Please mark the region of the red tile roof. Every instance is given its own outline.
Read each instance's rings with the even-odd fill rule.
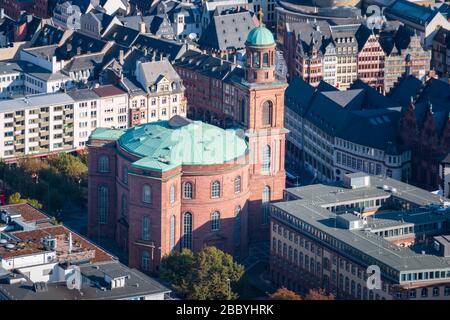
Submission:
[[[93,89],[93,90],[98,96],[103,97],[113,96],[125,94],[127,93],[123,90],[115,86],[111,85],[105,85],[107,86],[103,86],[96,88]]]
[[[37,209],[27,203],[23,203],[19,204],[16,204],[1,206],[0,209],[6,210],[11,213],[16,214],[20,214],[25,222],[29,222],[49,219],[49,217]]]

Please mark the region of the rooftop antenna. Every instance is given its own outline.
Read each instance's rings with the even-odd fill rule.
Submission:
[[[73,233],[69,232],[69,253],[72,253],[72,234]]]

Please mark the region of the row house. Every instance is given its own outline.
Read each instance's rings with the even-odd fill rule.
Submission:
[[[312,28],[306,24],[304,27],[297,30],[297,49],[296,54],[297,58],[296,71],[295,75],[298,75],[307,82],[314,86],[315,86],[323,79],[324,73],[324,49],[330,41],[329,39],[325,39],[325,35],[320,30],[319,25],[316,25]]]
[[[317,86],[321,80],[341,90],[348,89],[356,79],[362,80],[380,92],[388,92],[401,76],[410,74],[424,80],[430,71],[431,52],[423,49],[419,36],[406,27],[402,26],[395,30],[386,29],[378,33],[371,31],[364,25],[359,24],[331,26],[323,21],[299,24],[295,23],[288,23],[286,35],[283,42],[284,56],[287,63],[289,79],[297,75],[312,85]]]
[[[348,89],[352,83],[357,79],[357,64],[358,44],[356,40],[356,34],[361,24],[353,24],[351,25],[346,25],[330,26],[331,34],[335,44],[337,61],[336,68],[336,87],[342,90]]]
[[[138,102],[136,98],[132,100],[131,110],[133,119],[133,124],[163,120],[167,120],[176,115],[186,116],[187,107],[184,95],[184,87],[180,77],[172,66],[170,62],[165,59],[160,61],[142,62],[138,61],[135,74],[137,81],[145,94],[145,99],[139,98],[139,109]]]
[[[387,94],[399,79],[404,75],[413,75],[421,80],[425,80],[430,70],[431,58],[431,52],[423,48],[418,35],[411,33],[408,29],[400,27],[395,34],[391,33],[384,33],[380,34],[380,41],[385,53],[384,76],[384,90]]]
[[[366,27],[362,26],[357,32],[358,50],[358,79],[362,80],[373,88],[381,92],[384,92],[384,66],[385,54],[380,44],[376,35],[372,33]]]

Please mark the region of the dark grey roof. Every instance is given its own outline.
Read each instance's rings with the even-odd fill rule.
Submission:
[[[450,164],[450,152],[440,161],[443,163]]]
[[[146,93],[137,82],[135,78],[125,77],[124,77],[120,83],[121,87],[127,91],[129,95],[133,96],[140,95],[145,95]]]
[[[58,44],[59,42],[62,38],[64,34],[64,31],[54,26],[47,24],[40,30],[40,31],[33,45],[34,46],[36,47],[49,45]]]
[[[372,31],[367,28],[364,24],[361,24],[361,25],[355,35],[356,40],[358,43],[358,53],[363,48],[371,34],[372,34]]]
[[[15,73],[19,73],[23,72],[23,68],[22,67],[23,63],[22,62],[12,61],[0,61],[0,75]]]
[[[118,25],[115,25],[110,28],[110,30],[104,35],[104,39],[111,41],[113,41],[118,44],[126,47],[130,47],[133,42],[135,41],[139,34],[139,31],[132,28]]]
[[[92,53],[99,52],[104,48],[107,42],[104,40],[98,39],[80,32],[75,31],[64,43],[64,44],[57,48],[55,53],[58,60],[68,60],[76,55]]]
[[[339,89],[332,85],[322,80],[321,80],[317,86],[316,89],[321,92],[332,91],[339,91]]]
[[[65,283],[47,283],[47,291],[35,292],[32,282],[28,280],[24,283],[10,284],[7,283],[7,277],[0,278],[0,292],[12,300],[106,300],[123,299],[143,296],[148,295],[169,293],[171,291],[155,280],[147,276],[135,269],[131,269],[117,262],[100,264],[79,266],[82,276],[90,280],[89,283],[83,283],[80,291],[76,290],[69,290]],[[109,275],[116,276],[120,275],[129,276],[125,281],[125,287],[110,289],[104,279],[105,275]],[[102,291],[102,287],[107,289]]]
[[[212,78],[223,80],[229,75],[233,68],[233,64],[229,62],[216,57],[213,57],[207,54],[191,50],[189,50],[174,62],[174,66],[194,70],[198,73]]]
[[[315,21],[303,22],[287,23],[287,28],[289,28],[289,31],[294,33],[297,41],[300,40],[299,53],[304,56],[309,56],[311,49],[313,48],[321,54],[325,53],[325,49],[332,41],[331,36],[330,25],[329,21],[321,20],[313,22]]]
[[[144,35],[140,34],[134,42],[133,46],[142,51],[147,50],[148,54],[162,55],[172,61],[176,59],[182,55],[186,51],[186,46],[182,43],[177,41],[165,39],[157,38],[148,35]]]
[[[101,30],[105,30],[106,26],[107,28],[114,18],[114,16],[106,14],[106,13],[101,12],[99,13],[91,13],[100,21],[101,25]]]
[[[285,100],[286,106],[331,136],[338,137],[359,144],[383,150],[389,148],[391,152],[398,152],[402,151],[397,146],[399,140],[397,126],[401,113],[401,108],[393,101],[385,97],[362,82],[354,84],[354,88],[344,91],[323,91],[317,90],[300,78],[294,77],[285,93]]]
[[[70,97],[76,101],[91,100],[98,99],[99,97],[95,92],[89,89],[79,89],[75,90],[71,90],[66,92]]]
[[[83,70],[93,70],[96,68],[100,68],[102,64],[104,56],[103,53],[96,53],[98,54],[86,55],[82,55],[73,57],[71,61],[63,68],[67,72],[75,72]]]
[[[443,28],[440,28],[434,37],[433,40],[439,42],[444,45],[448,48],[450,48],[450,30],[447,30]],[[449,7],[450,9],[450,6]]]
[[[140,31],[140,24],[144,23],[146,27],[146,32],[156,36],[161,36],[165,37],[170,38],[174,37],[174,32],[171,24],[167,15],[163,14],[158,15],[148,16],[140,16],[142,15],[134,16],[119,17],[124,26]]]
[[[444,15],[445,17],[449,18],[450,16],[450,5],[447,3],[440,3],[438,7],[437,6],[437,11],[438,11]]]
[[[361,24],[360,23],[356,23],[354,24],[342,25],[338,25],[330,26],[330,30],[333,37],[337,36],[342,37],[348,37],[355,36]]]
[[[385,11],[387,15],[393,15],[404,19],[420,25],[424,25],[430,22],[438,12],[437,10],[433,10],[429,7],[417,4],[409,1],[403,0],[397,0],[390,5]]]
[[[314,87],[297,76],[292,78],[292,79],[288,87],[285,92],[285,105],[289,108],[295,111],[302,116],[309,106],[311,100],[313,96],[315,91]]]
[[[400,105],[396,101],[379,93],[378,91],[361,80],[358,79],[351,84],[350,89],[362,89],[364,92],[363,99],[361,103],[366,109],[370,109],[398,107]]]
[[[389,98],[395,101],[402,106],[405,107],[409,105],[411,101],[411,97],[415,99],[418,95],[423,85],[422,81],[413,76],[405,76],[400,78],[396,84],[390,91],[388,95]]]
[[[225,51],[229,48],[236,49],[240,49],[245,48],[245,43],[248,33],[256,26],[253,20],[251,13],[247,11],[239,11],[241,12],[226,13],[219,15],[214,15],[206,29],[203,32],[198,42],[201,47],[210,48],[217,50]]]
[[[420,93],[418,99],[416,99],[416,103],[424,103],[428,102],[432,104],[433,112],[443,111],[447,112],[447,116],[450,112],[450,84],[447,82],[432,78],[430,78],[425,84],[424,88]]]

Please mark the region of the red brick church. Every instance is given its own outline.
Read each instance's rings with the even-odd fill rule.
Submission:
[[[245,67],[197,52],[189,51],[174,64],[185,85],[191,120],[177,116],[169,120],[145,124],[125,130],[100,128],[94,131],[89,142],[89,210],[88,233],[90,237],[112,237],[122,249],[129,253],[129,265],[147,272],[157,272],[161,257],[176,249],[187,248],[196,251],[207,245],[213,245],[238,257],[247,255],[249,241],[269,239],[269,202],[282,200],[285,183],[284,158],[285,151],[284,106],[284,92],[288,83],[275,72],[275,41],[270,31],[262,26],[250,31],[247,37]],[[226,130],[220,127],[234,127]]]

